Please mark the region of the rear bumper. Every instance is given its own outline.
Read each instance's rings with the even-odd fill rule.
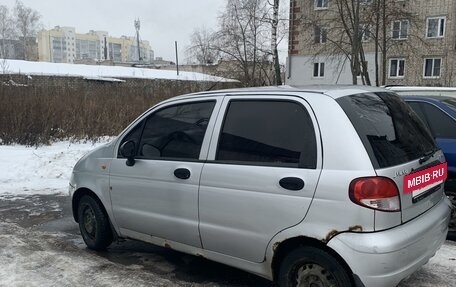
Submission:
[[[445,240],[447,234],[451,208],[451,202],[444,196],[439,203],[422,215],[404,224],[385,231],[370,233],[342,233],[333,238],[327,245],[333,249],[344,259],[363,284],[370,287],[383,286],[396,286],[399,282],[413,273],[423,265],[427,263],[430,258],[434,256]]]

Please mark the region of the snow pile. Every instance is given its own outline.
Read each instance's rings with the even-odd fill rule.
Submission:
[[[115,77],[124,78],[151,79],[185,80],[192,81],[227,82],[235,82],[237,81],[195,72],[180,72],[178,77],[176,71],[168,70],[161,70],[141,68],[131,67],[112,66],[92,65],[58,63],[40,62],[36,62],[17,60],[0,60],[5,62],[5,69],[0,69],[0,74],[16,74],[35,75],[84,77],[90,79],[115,78]]]
[[[35,147],[27,147],[18,145],[14,146],[0,146],[0,195],[19,195],[42,194],[67,193],[69,179],[74,165],[82,156],[97,146],[105,143],[109,140],[107,138],[100,143],[79,143],[61,142],[55,143],[49,146]]]

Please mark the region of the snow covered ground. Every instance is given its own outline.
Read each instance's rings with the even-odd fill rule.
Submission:
[[[35,194],[43,194],[66,193],[68,189],[68,184],[72,169],[76,162],[85,154],[96,147],[107,142],[111,139],[104,139],[97,143],[82,143],[60,142],[55,143],[49,146],[33,147],[29,147],[17,145],[11,146],[0,146],[0,196],[9,195],[8,197]]]
[[[199,81],[222,82],[235,82],[237,81],[195,72],[180,72],[178,77],[175,71],[169,70],[162,70],[142,68],[115,66],[90,65],[58,63],[40,62],[36,62],[17,60],[4,60],[0,59],[4,68],[0,69],[0,74],[12,74],[37,75],[52,75],[63,76],[82,77],[94,79],[101,78],[126,78],[149,79],[158,79],[181,80]]]

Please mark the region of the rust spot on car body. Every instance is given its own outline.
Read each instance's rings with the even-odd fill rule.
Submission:
[[[170,244],[166,242],[164,245],[165,249],[166,248],[172,249]]]
[[[358,225],[353,226],[349,227],[349,230],[347,231],[354,232],[362,232],[363,230],[362,226]]]
[[[331,230],[322,241],[326,243],[328,243],[332,238],[341,233],[346,232],[352,232],[356,233],[363,232],[363,227],[360,225],[355,225],[350,227],[349,226],[348,230],[341,231],[335,230]]]
[[[331,230],[326,236],[324,240],[323,238],[323,242],[327,243],[328,242],[335,236],[340,233],[339,231],[335,230]]]
[[[281,242],[277,242],[275,243],[274,243],[272,247],[273,251],[274,253],[278,247],[279,246]]]

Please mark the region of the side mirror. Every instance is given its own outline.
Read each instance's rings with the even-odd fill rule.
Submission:
[[[122,144],[120,148],[120,152],[123,157],[127,158],[126,166],[133,166],[135,163],[135,155],[136,149],[135,142],[130,140]]]

